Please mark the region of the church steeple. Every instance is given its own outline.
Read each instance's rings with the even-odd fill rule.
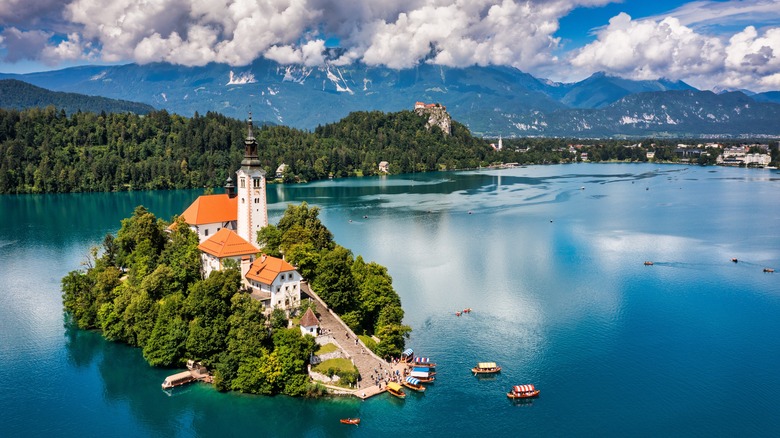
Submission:
[[[247,136],[245,140],[245,153],[244,158],[241,163],[242,167],[247,166],[249,167],[260,166],[261,164],[258,158],[257,146],[257,142],[253,134],[253,126],[252,119],[250,111],[249,118],[247,124],[247,128],[248,132]]]
[[[240,167],[236,173],[238,186],[236,193],[238,204],[238,209],[236,231],[239,236],[256,246],[256,232],[268,224],[265,187],[265,172],[258,157],[258,143],[254,137],[252,120],[250,112],[247,124],[247,136],[245,140],[245,153]]]

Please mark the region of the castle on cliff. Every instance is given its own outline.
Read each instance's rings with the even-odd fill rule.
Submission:
[[[438,126],[445,135],[451,135],[451,118],[445,107],[439,103],[431,103],[427,104],[423,102],[415,102],[414,112],[422,117],[428,116],[428,121],[426,124],[426,128],[430,130],[431,126]]]

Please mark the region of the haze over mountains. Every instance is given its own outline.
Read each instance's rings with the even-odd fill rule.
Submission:
[[[580,82],[567,84],[549,82],[510,67],[482,67],[454,68],[424,64],[412,69],[397,70],[363,65],[312,67],[282,65],[263,59],[243,68],[213,63],[202,67],[186,67],[160,63],[143,65],[89,66],[22,75],[0,74],[0,78],[15,78],[44,88],[140,102],[188,116],[213,110],[243,120],[251,109],[255,120],[308,129],[340,119],[354,111],[377,110],[388,112],[411,109],[416,101],[443,103],[455,119],[467,125],[475,135],[496,136],[564,136],[587,137],[628,136],[726,136],[780,135],[780,91],[749,95],[742,92],[715,93],[696,89],[681,81],[633,81],[598,73]]]

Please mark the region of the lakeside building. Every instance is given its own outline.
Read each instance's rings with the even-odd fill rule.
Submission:
[[[207,278],[212,272],[225,268],[225,262],[229,260],[240,267],[242,282],[254,298],[262,302],[268,308],[290,308],[300,305],[300,291],[301,275],[285,260],[261,254],[261,249],[256,242],[257,231],[268,224],[266,193],[266,173],[262,167],[257,154],[257,142],[253,135],[251,114],[248,121],[248,134],[245,140],[245,151],[241,166],[236,172],[237,187],[229,177],[225,186],[225,194],[200,195],[180,216],[198,236],[203,275]]]
[[[759,151],[764,149],[760,148],[761,145],[745,145],[741,146],[736,146],[724,149],[721,155],[718,156],[715,163],[719,165],[730,166],[767,167],[771,161],[771,155],[763,153],[749,153],[751,147],[759,147]]]

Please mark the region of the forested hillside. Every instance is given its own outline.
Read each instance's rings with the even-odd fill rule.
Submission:
[[[76,113],[69,116],[63,111],[48,107],[43,109],[15,110],[0,110],[0,193],[27,193],[109,191],[184,188],[221,187],[239,166],[243,153],[243,141],[246,135],[246,122],[213,113],[186,118],[159,110],[143,116],[126,113]],[[485,141],[472,137],[464,126],[453,121],[451,136],[444,136],[437,128],[425,129],[425,119],[408,110],[396,113],[368,112],[353,113],[340,122],[319,127],[313,132],[278,126],[267,126],[255,131],[262,164],[271,178],[280,163],[288,164],[283,179],[288,182],[373,174],[377,172],[379,162],[388,161],[390,173],[396,173],[472,167],[486,164],[491,150]]]
[[[34,107],[43,108],[50,106],[54,106],[63,110],[69,115],[79,111],[86,112],[130,112],[138,114],[146,114],[156,109],[146,104],[124,100],[73,93],[51,91],[25,82],[13,79],[0,80],[0,108],[21,110]]]

